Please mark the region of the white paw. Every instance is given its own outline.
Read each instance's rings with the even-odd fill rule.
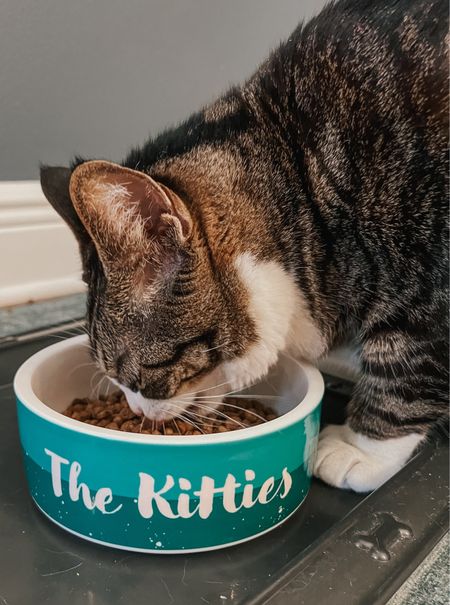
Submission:
[[[406,462],[425,436],[416,434],[383,440],[372,439],[357,433],[347,426],[330,425],[320,433],[316,461],[314,469],[315,476],[334,486],[360,492],[370,491],[377,488],[398,471]]]

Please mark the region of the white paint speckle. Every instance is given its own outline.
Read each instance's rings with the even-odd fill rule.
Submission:
[[[154,544],[158,547],[161,547],[162,545],[161,541],[158,541]]]

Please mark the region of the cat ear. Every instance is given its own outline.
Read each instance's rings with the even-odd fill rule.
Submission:
[[[147,275],[153,274],[159,266],[164,265],[172,259],[176,249],[184,244],[192,232],[192,220],[184,204],[175,193],[146,174],[105,161],[89,161],[78,166],[74,171],[70,180],[70,194],[75,208],[84,226],[95,243],[100,257],[106,269],[114,266],[125,267],[145,266]]]
[[[58,167],[42,166],[40,172],[40,180],[42,189],[45,196],[56,211],[68,225],[74,234],[78,241],[80,246],[88,243],[90,238],[72,203],[69,192],[69,185],[72,172],[69,168],[63,167]]]

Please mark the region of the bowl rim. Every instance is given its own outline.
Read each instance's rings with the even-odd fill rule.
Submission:
[[[288,412],[266,423],[238,430],[219,433],[200,435],[154,435],[123,432],[90,425],[63,415],[50,407],[40,400],[32,389],[31,382],[34,373],[44,361],[67,350],[84,343],[88,340],[87,335],[83,334],[47,346],[31,356],[21,364],[15,374],[13,386],[16,397],[26,408],[46,421],[77,433],[110,440],[162,446],[186,445],[210,445],[216,443],[228,443],[256,438],[278,432],[299,422],[312,413],[321,403],[325,389],[323,377],[318,369],[308,363],[291,358],[306,375],[308,386],[305,396]]]

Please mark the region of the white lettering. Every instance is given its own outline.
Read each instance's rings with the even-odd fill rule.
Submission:
[[[231,513],[235,513],[239,510],[235,502],[236,490],[242,485],[239,483],[237,483],[235,478],[232,474],[228,474],[223,488],[223,505],[226,511]]]
[[[199,505],[198,510],[200,518],[205,519],[209,517],[213,509],[214,494],[223,492],[223,488],[215,488],[215,484],[214,479],[205,475],[202,479],[200,490],[194,492],[194,496],[197,496],[199,499]]]
[[[122,508],[122,503],[111,511],[106,510],[106,505],[111,504],[113,500],[112,489],[105,487],[100,488],[92,499],[90,490],[87,484],[82,482],[78,484],[78,479],[81,472],[81,466],[79,462],[75,461],[70,465],[69,472],[69,496],[71,500],[75,502],[79,500],[81,493],[84,506],[90,510],[96,508],[104,514],[113,514],[117,512]],[[68,460],[45,448],[45,453],[51,457],[51,472],[53,492],[58,497],[62,496],[61,464],[69,464]]]
[[[95,508],[95,504],[91,497],[89,488],[86,484],[82,482],[78,485],[78,478],[80,474],[81,470],[81,465],[77,462],[72,462],[69,473],[69,495],[72,501],[78,501],[80,496],[80,492],[81,492],[84,505],[90,510],[93,510]]]
[[[173,512],[168,501],[161,496],[172,489],[175,483],[174,479],[171,475],[167,475],[165,485],[158,491],[155,490],[155,481],[152,476],[140,471],[139,475],[140,479],[138,501],[138,510],[142,517],[149,518],[153,516],[153,502],[155,502],[156,506],[163,516],[172,519],[178,518],[180,516]]]
[[[68,460],[45,448],[45,453],[51,457],[51,469],[52,485],[53,491],[55,496],[58,497],[62,496],[61,468],[61,464],[69,464]]]
[[[254,486],[252,483],[249,483],[244,486],[241,507],[250,508],[252,508],[258,500],[253,498]],[[248,468],[245,472],[246,481],[250,482],[254,480],[256,475],[254,471]]]
[[[111,489],[106,487],[102,487],[96,493],[94,501],[95,507],[99,510],[104,514],[113,514],[117,512],[122,508],[122,503],[112,510],[107,511],[105,506],[113,502],[113,497]]]
[[[223,507],[228,513],[234,514],[243,508],[250,509],[257,503],[268,504],[277,497],[284,499],[291,490],[293,482],[292,477],[285,466],[282,472],[282,476],[277,486],[273,476],[266,479],[255,495],[255,470],[245,469],[245,481],[242,491],[242,498],[238,505],[236,501],[237,494],[242,485],[233,474],[228,473],[222,486],[218,487],[212,477],[203,475],[199,490],[193,491],[191,480],[181,477],[177,479],[179,490],[177,497],[173,496],[175,510],[172,509],[168,493],[176,485],[173,475],[167,475],[163,486],[157,491],[155,484],[155,478],[151,475],[143,472],[139,472],[138,510],[143,519],[152,517],[156,509],[167,519],[190,518],[196,515],[203,519],[209,518],[213,510],[215,496],[220,494]],[[51,459],[51,476],[54,495],[59,498],[63,495],[62,466],[69,465],[68,491],[70,499],[75,502],[80,501],[89,510],[97,509],[103,514],[115,514],[123,507],[122,503],[114,507],[112,489],[108,487],[101,487],[92,495],[89,486],[80,480],[82,469],[81,464],[77,461],[72,462],[45,448],[45,452]],[[193,497],[198,499],[198,503],[191,507]]]
[[[282,475],[284,490],[280,495],[280,498],[284,499],[290,491],[292,486],[292,478],[286,467],[282,470]]]
[[[266,504],[270,501],[268,497],[269,493],[272,491],[275,482],[273,477],[271,477],[265,481],[261,487],[260,491],[259,492],[257,500],[262,504]]]

